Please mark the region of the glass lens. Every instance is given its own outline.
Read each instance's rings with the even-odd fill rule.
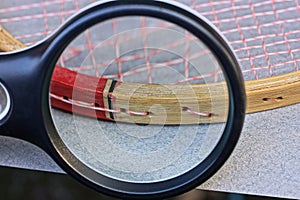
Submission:
[[[98,173],[114,179],[137,183],[151,183],[170,179],[182,175],[201,163],[212,151],[223,134],[226,123],[229,106],[227,88],[219,61],[205,44],[186,30],[174,24],[155,18],[139,16],[117,18],[97,24],[79,35],[64,51],[53,74],[50,91],[51,112],[56,129],[64,144],[75,157],[86,166]]]
[[[4,85],[0,82],[0,120],[4,119],[8,113],[10,108],[10,97],[7,90]]]

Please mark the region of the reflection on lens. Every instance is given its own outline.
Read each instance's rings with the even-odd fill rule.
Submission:
[[[228,96],[225,83],[219,62],[204,43],[190,33],[176,25],[157,19],[149,17],[121,17],[101,23],[87,30],[76,38],[64,51],[57,65],[50,90],[50,96],[52,115],[55,126],[63,142],[76,158],[86,166],[98,173],[114,179],[138,183],[151,183],[170,179],[181,175],[189,171],[198,165],[212,152],[223,133],[228,112]]]

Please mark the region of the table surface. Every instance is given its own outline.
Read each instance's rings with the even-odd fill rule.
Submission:
[[[260,195],[290,198],[300,198],[300,128],[299,119],[300,104],[295,105],[270,111],[247,115],[244,127],[239,142],[231,156],[222,168],[212,177],[205,183],[199,187],[199,189]],[[49,156],[40,149],[26,142],[6,137],[0,137],[0,165],[7,166],[64,173],[54,162]]]

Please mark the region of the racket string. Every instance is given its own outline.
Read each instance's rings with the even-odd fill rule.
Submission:
[[[72,99],[65,96],[60,96],[50,93],[50,98],[63,102],[70,105],[75,106],[82,108],[91,109],[96,111],[100,111],[105,112],[117,114],[120,113],[124,113],[131,116],[146,116],[151,117],[155,115],[155,113],[149,111],[145,111],[141,112],[129,110],[124,108],[116,109],[109,109],[104,107],[100,107],[100,105],[96,103],[90,103],[82,101]],[[209,117],[217,116],[216,114],[208,112],[201,112],[193,110],[187,107],[182,107],[182,111],[197,116],[202,117],[206,117],[211,118]]]
[[[146,116],[147,116],[151,113],[147,112],[138,112],[132,111],[122,108],[114,110],[115,109],[110,109],[98,106],[100,105],[98,104],[85,102],[77,100],[72,99],[65,96],[60,96],[53,94],[50,93],[50,97],[52,98],[68,104],[70,105],[77,106],[83,108],[92,109],[96,111],[99,111],[113,113],[125,113],[129,115]]]
[[[262,100],[266,102],[269,101],[274,101],[278,102],[283,100],[284,98],[280,96],[278,97],[271,97],[263,98]]]
[[[182,107],[182,111],[195,115],[202,117],[209,117],[216,116],[218,115],[210,112],[199,112],[191,109],[187,107]]]

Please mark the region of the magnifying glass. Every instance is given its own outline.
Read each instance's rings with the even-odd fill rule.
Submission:
[[[36,45],[17,52],[0,54],[0,86],[1,100],[0,128],[1,134],[26,140],[40,147],[54,159],[62,169],[82,183],[103,193],[120,198],[141,199],[161,199],[185,192],[196,187],[205,181],[217,171],[230,155],[240,135],[245,115],[245,94],[243,80],[235,54],[221,34],[209,22],[194,11],[181,4],[171,1],[124,1],[103,1],[92,4],[71,18],[54,33]]]

